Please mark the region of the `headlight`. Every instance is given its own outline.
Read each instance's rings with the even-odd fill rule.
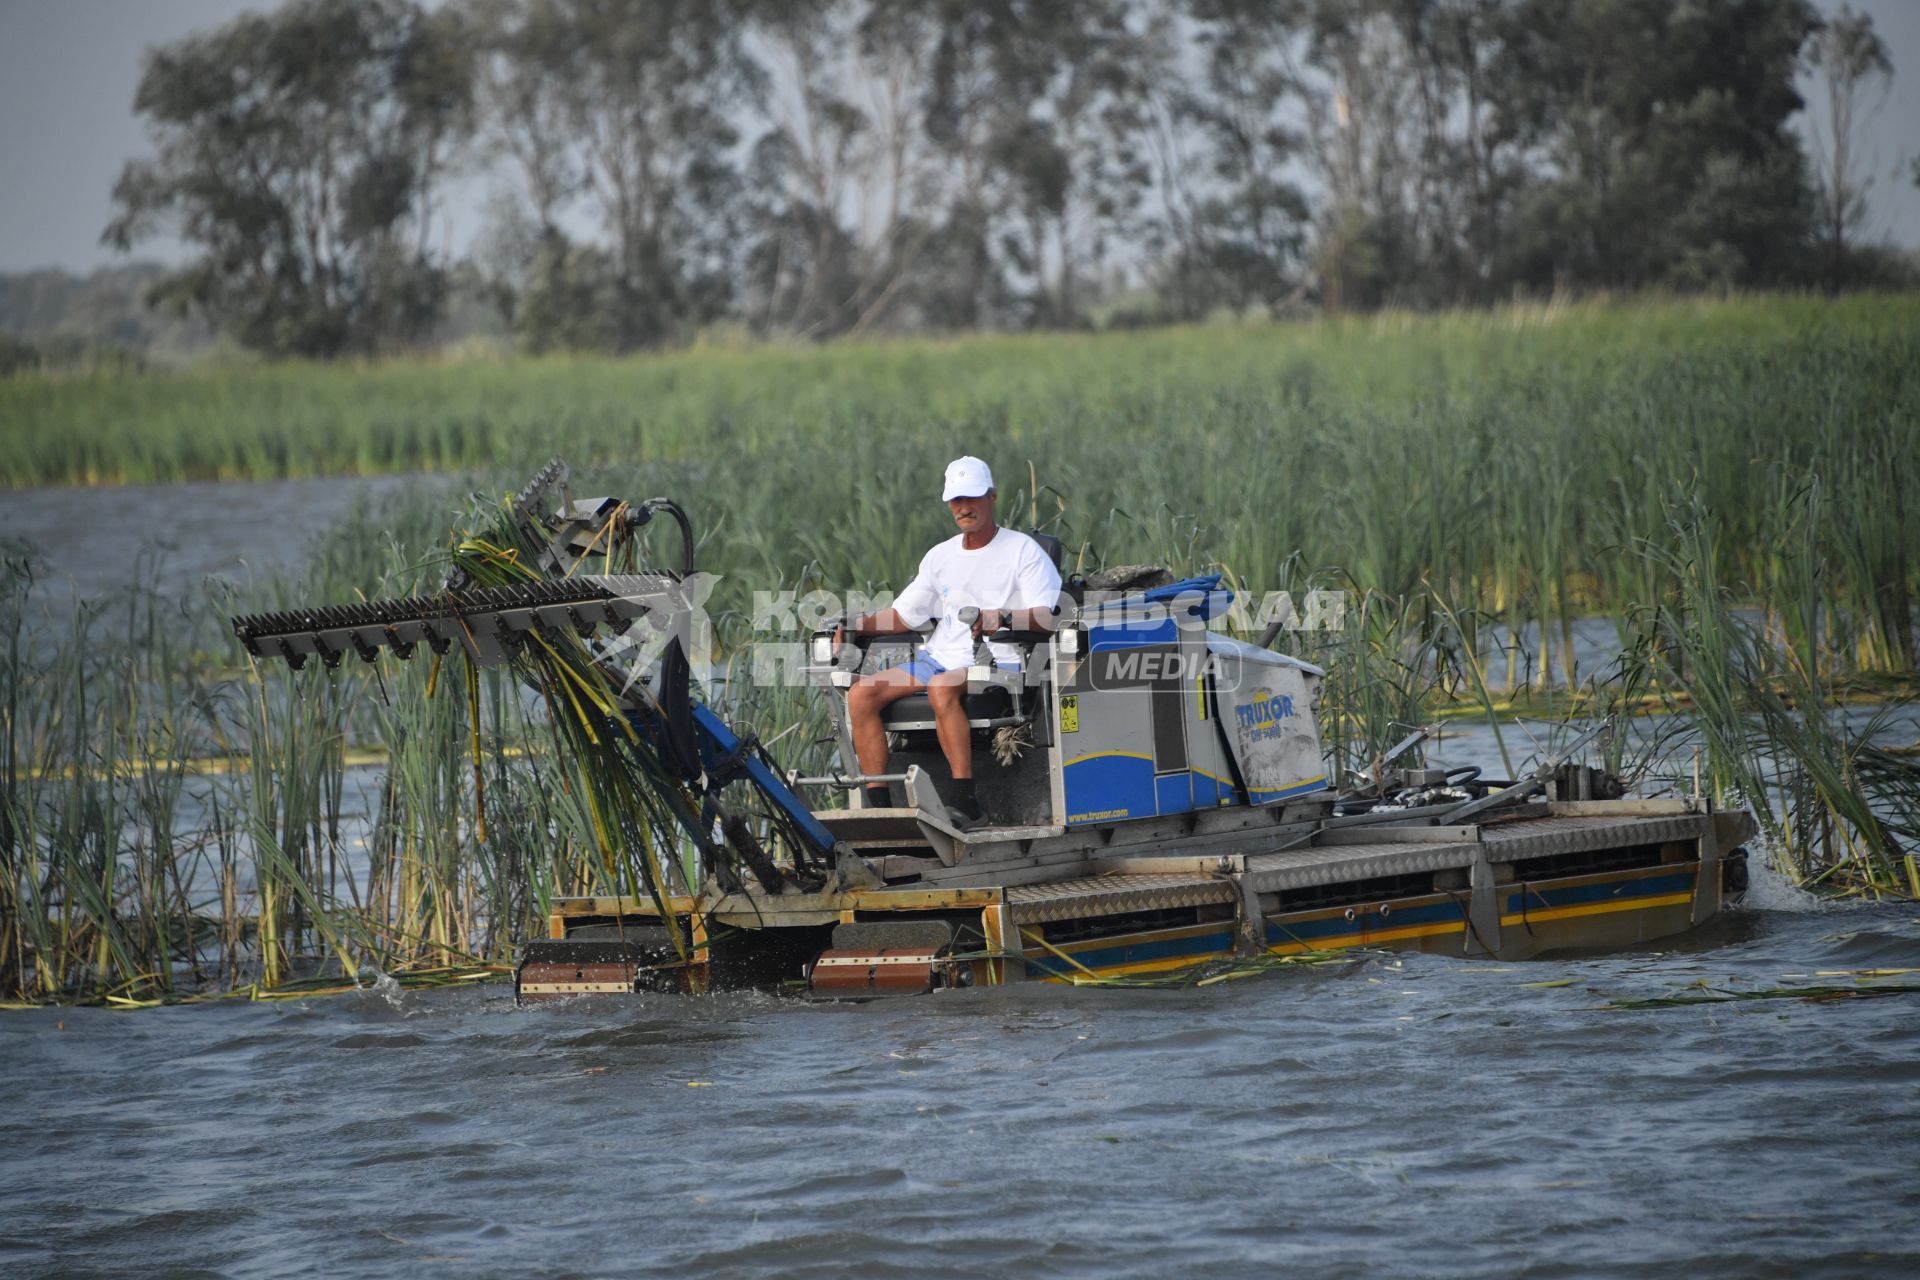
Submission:
[[[1079,651],[1080,632],[1076,629],[1071,628],[1062,632],[1058,637],[1059,651],[1064,655],[1076,655]]]
[[[830,665],[833,661],[833,650],[832,637],[829,633],[814,636],[811,643],[811,653],[812,661],[818,665]]]

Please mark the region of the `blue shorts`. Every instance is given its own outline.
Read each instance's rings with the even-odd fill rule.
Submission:
[[[936,660],[923,653],[917,653],[911,660],[894,668],[904,671],[921,683],[930,683],[933,676],[950,670]],[[1014,672],[1021,671],[1021,666],[1018,661],[996,663],[997,669]]]
[[[933,676],[948,670],[942,664],[923,653],[917,653],[911,660],[894,668],[905,672],[922,684],[930,683]]]

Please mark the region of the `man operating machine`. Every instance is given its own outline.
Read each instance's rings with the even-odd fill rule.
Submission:
[[[897,634],[938,623],[910,661],[860,679],[848,690],[847,712],[860,772],[870,778],[886,772],[889,751],[881,714],[887,705],[924,689],[935,718],[937,737],[954,781],[947,808],[962,829],[981,822],[981,807],[974,787],[971,735],[963,701],[978,639],[1005,628],[1020,631],[1049,630],[1061,586],[1060,574],[1049,555],[1031,536],[997,525],[994,508],[997,494],[989,467],[977,457],[964,456],[948,464],[942,493],[959,533],[925,553],[915,578],[888,609],[852,620],[850,631],[865,636]],[[991,644],[996,667],[1017,668],[1021,657],[1011,644]],[[890,804],[886,783],[868,783],[869,802],[878,808]]]

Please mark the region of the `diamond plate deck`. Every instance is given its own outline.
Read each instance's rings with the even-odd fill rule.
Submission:
[[[1707,831],[1712,818],[1702,814],[1643,817],[1549,816],[1484,827],[1481,834],[1490,859],[1506,862],[1618,847],[1697,839]]]
[[[1248,856],[1245,878],[1255,892],[1265,892],[1470,866],[1480,846],[1474,843],[1417,844],[1385,842],[1327,847],[1312,847]]]
[[[1039,923],[1080,917],[1235,902],[1239,892],[1229,879],[1184,875],[1111,874],[1009,888],[1005,896],[1017,923]]]
[[[1318,846],[1248,856],[1246,876],[1255,892],[1269,892],[1380,877],[1469,867],[1480,850],[1491,861],[1509,863],[1591,850],[1698,839],[1712,819],[1702,814],[1665,816],[1545,816],[1483,827],[1479,843],[1468,841],[1427,844],[1390,841],[1329,847]]]

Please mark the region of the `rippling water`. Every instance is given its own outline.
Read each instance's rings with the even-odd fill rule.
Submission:
[[[161,1274],[958,1275],[1376,1274],[1700,1276],[1912,1274],[1920,1267],[1920,996],[1826,1002],[1767,1000],[1623,1011],[1606,1000],[1817,981],[1821,970],[1920,966],[1920,915],[1907,908],[1741,911],[1672,949],[1505,965],[1421,956],[1381,957],[1185,991],[973,990],[891,1002],[819,1005],[768,996],[598,998],[516,1011],[505,987],[136,1012],[48,1010],[1,1016],[0,1270],[13,1275]]]
[[[195,600],[205,578],[218,577],[243,586],[299,567],[313,540],[361,499],[375,500],[426,484],[436,491],[452,484],[410,475],[264,481],[190,482],[101,488],[59,487],[31,490],[0,490],[0,549],[30,551],[42,565],[41,596],[52,607],[70,607],[73,599],[111,599],[131,578],[164,593]]]

